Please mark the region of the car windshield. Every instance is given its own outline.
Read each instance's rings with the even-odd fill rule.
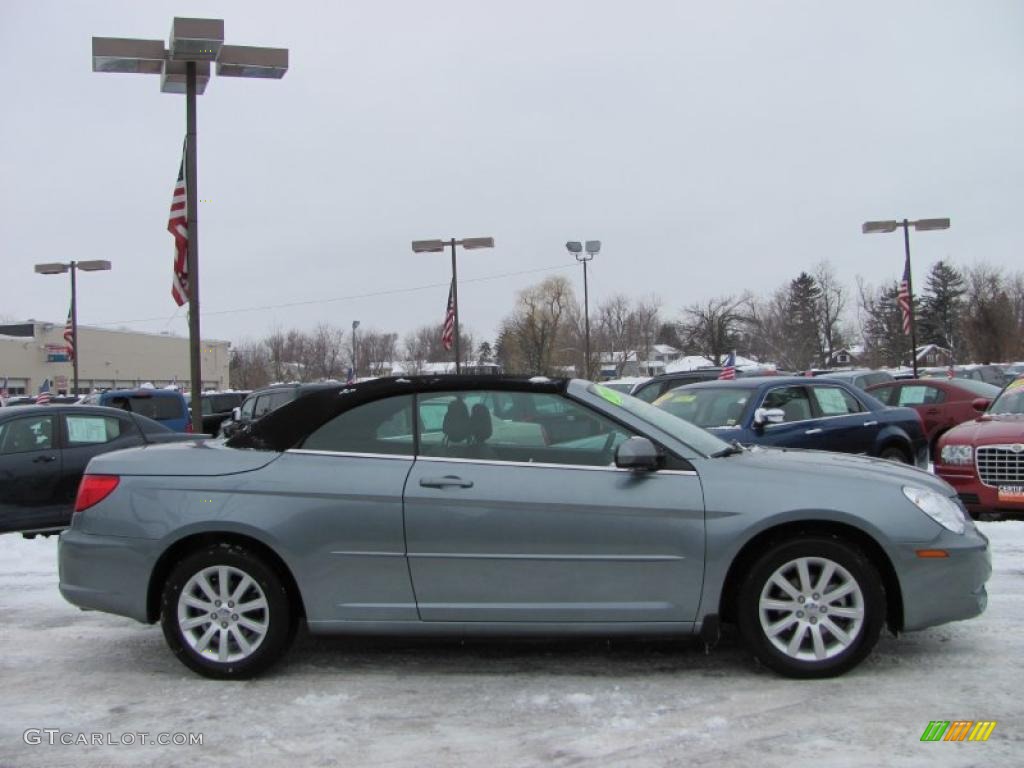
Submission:
[[[997,386],[983,382],[967,379],[959,379],[955,381],[955,386],[968,391],[978,396],[990,399],[994,399],[999,394],[999,389]]]
[[[749,401],[754,395],[756,389],[731,387],[717,388],[693,388],[686,387],[666,393],[654,402],[654,406],[700,427],[707,428],[720,428],[739,427],[741,419]]]
[[[988,412],[992,414],[1007,414],[1024,415],[1024,378],[1019,378],[1007,386],[1002,393],[991,405]]]
[[[728,444],[710,433],[664,410],[658,408],[640,399],[627,394],[621,393],[598,384],[593,384],[588,387],[589,392],[622,409],[631,415],[648,423],[684,443],[700,453],[709,456],[729,448]]]

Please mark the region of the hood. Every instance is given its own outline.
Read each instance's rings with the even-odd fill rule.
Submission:
[[[279,453],[267,451],[242,450],[227,447],[222,440],[211,440],[207,439],[147,446],[106,453],[92,459],[85,472],[96,474],[165,476],[210,476],[227,475],[257,470],[279,457]]]
[[[718,461],[738,461],[765,469],[793,472],[804,472],[820,476],[829,475],[839,478],[856,480],[876,484],[887,481],[900,486],[909,484],[934,490],[947,496],[952,495],[949,487],[945,482],[929,472],[906,464],[865,456],[826,451],[767,447],[756,446],[745,453],[713,460]]]
[[[953,443],[979,445],[1024,443],[1024,416],[1017,414],[1007,414],[991,415],[987,414],[977,419],[963,423],[946,432],[939,441],[943,445]]]

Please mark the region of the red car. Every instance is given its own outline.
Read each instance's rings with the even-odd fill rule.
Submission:
[[[954,487],[972,516],[987,514],[999,516],[1024,514],[1024,376],[1010,383],[983,414],[950,430],[940,437],[938,447],[939,458],[935,465],[935,472]]]
[[[1000,388],[990,384],[969,379],[916,379],[890,381],[866,387],[867,391],[887,405],[913,407],[921,419],[933,460],[938,460],[937,441],[942,434],[961,423],[975,419],[999,394]],[[984,405],[974,403],[980,399],[985,399]]]

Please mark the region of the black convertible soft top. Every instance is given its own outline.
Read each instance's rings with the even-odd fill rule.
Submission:
[[[241,430],[226,441],[229,447],[283,451],[295,446],[304,437],[320,426],[341,413],[362,404],[387,397],[403,394],[477,390],[526,391],[561,394],[565,392],[569,379],[563,378],[493,375],[434,375],[424,376],[385,377],[355,384],[328,386],[304,395],[270,413]]]

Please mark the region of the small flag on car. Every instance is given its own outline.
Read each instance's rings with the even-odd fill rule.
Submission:
[[[734,380],[736,377],[736,352],[732,351],[727,357],[723,368],[718,378],[720,380]]]
[[[50,379],[46,377],[40,385],[36,401],[36,405],[48,404],[51,402]]]

